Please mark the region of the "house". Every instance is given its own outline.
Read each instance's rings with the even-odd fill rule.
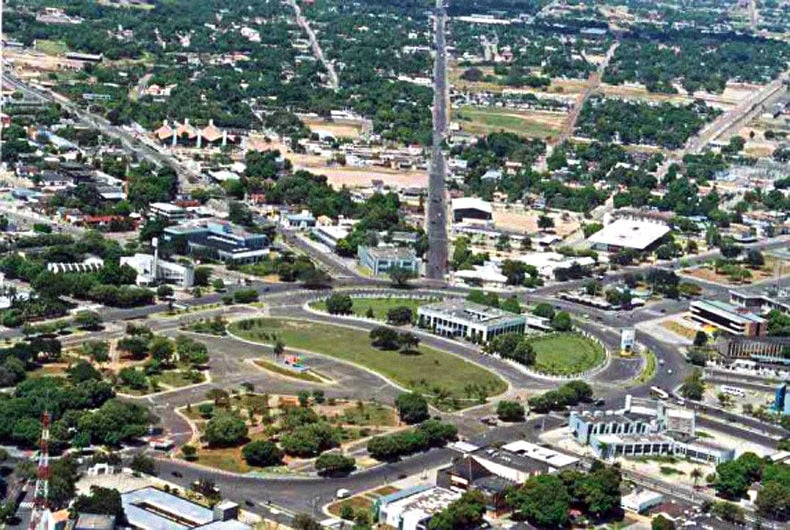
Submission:
[[[411,271],[416,275],[419,271],[419,261],[414,250],[410,248],[402,247],[372,247],[359,245],[358,250],[358,259],[360,266],[364,267],[371,271],[376,276],[386,273],[393,268],[398,267]]]

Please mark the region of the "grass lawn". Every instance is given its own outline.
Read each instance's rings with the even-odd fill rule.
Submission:
[[[201,381],[193,381],[192,379],[188,378],[186,372],[169,370],[168,371],[164,371],[160,374],[154,376],[161,384],[176,388],[204,382],[206,378],[204,374],[200,373],[201,377]]]
[[[276,468],[262,468],[249,466],[244,459],[242,455],[242,449],[244,444],[235,447],[221,448],[211,448],[199,447],[196,463],[209,467],[237,473],[247,473],[253,471],[271,470]],[[262,433],[250,433],[250,441],[269,439]]]
[[[435,299],[418,299],[391,297],[384,297],[382,298],[352,298],[353,302],[352,310],[355,315],[363,317],[367,315],[368,310],[372,308],[375,319],[386,321],[388,310],[398,307],[409,307],[416,318],[417,309],[422,305],[435,301]],[[326,304],[324,299],[311,303],[311,308],[321,311],[326,311]]]
[[[406,355],[393,351],[382,351],[371,346],[366,332],[349,328],[306,321],[263,318],[232,323],[230,327],[232,333],[252,341],[265,342],[261,337],[276,334],[290,348],[303,349],[353,362],[377,372],[412,390],[431,394],[446,393],[459,398],[474,396],[470,383],[485,390],[486,395],[493,396],[506,391],[507,385],[502,378],[487,370],[454,355],[424,346],[419,347],[420,355]],[[248,330],[240,329],[241,322],[251,322],[255,324]]]
[[[462,129],[475,134],[485,134],[502,131],[514,133],[524,136],[542,138],[556,136],[561,130],[561,123],[565,116],[556,114],[520,112],[510,109],[471,107],[467,106],[460,109],[456,112],[455,117],[460,124]]]
[[[563,333],[538,337],[530,341],[536,353],[534,368],[540,371],[553,374],[572,374],[586,371],[604,362],[605,354],[601,346],[589,339],[580,335],[572,333]]]
[[[338,419],[341,423],[349,425],[355,425],[363,427],[368,426],[388,426],[393,427],[398,425],[398,417],[394,409],[380,404],[367,404],[361,403],[361,404],[347,408],[344,412]]]
[[[68,50],[67,45],[62,41],[38,39],[35,46],[37,50],[47,55],[64,55]]]
[[[253,361],[255,365],[265,370],[279,374],[288,377],[304,381],[319,383],[324,383],[327,381],[315,374],[310,372],[299,372],[290,369],[279,364],[262,359],[257,359]]]

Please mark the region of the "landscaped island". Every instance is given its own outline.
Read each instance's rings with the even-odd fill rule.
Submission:
[[[371,340],[365,331],[344,327],[306,321],[271,318],[261,318],[234,322],[229,328],[230,332],[245,339],[257,342],[270,343],[273,334],[289,347],[322,354],[352,362],[379,373],[408,389],[431,395],[460,400],[482,399],[505,392],[507,385],[502,378],[487,370],[457,356],[424,346],[417,347],[413,352],[403,353],[379,349],[371,345]]]

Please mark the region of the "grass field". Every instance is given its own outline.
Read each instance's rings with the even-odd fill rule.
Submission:
[[[43,39],[37,39],[35,46],[37,50],[47,55],[64,55],[68,50],[67,45],[62,41],[47,40]]]
[[[290,348],[303,349],[353,362],[379,373],[410,389],[430,394],[448,394],[455,397],[464,398],[476,396],[475,389],[483,389],[489,397],[506,391],[507,385],[502,378],[487,370],[454,355],[424,346],[419,347],[419,354],[401,354],[395,351],[382,351],[371,346],[366,332],[349,328],[305,321],[264,318],[233,323],[229,328],[232,333],[251,341],[266,342],[262,337],[276,334]],[[241,322],[250,322],[255,325],[246,330],[241,328]]]
[[[578,334],[568,333],[554,334],[535,338],[530,341],[534,348],[536,354],[535,369],[542,372],[559,375],[572,374],[583,372],[603,363],[605,359],[605,354],[603,348],[591,340]]]
[[[436,300],[426,299],[417,299],[390,297],[385,298],[353,298],[353,305],[352,309],[354,314],[362,317],[366,316],[369,309],[373,309],[374,318],[385,321],[387,317],[387,311],[392,308],[405,306],[410,308],[416,317],[418,307]],[[311,308],[322,311],[326,311],[326,304],[324,299],[311,304]]]
[[[462,129],[474,134],[485,134],[502,131],[514,133],[523,136],[535,137],[544,139],[557,136],[561,130],[563,121],[567,115],[542,112],[525,112],[508,109],[471,107],[467,106],[460,109],[455,113],[454,117],[460,124]]]

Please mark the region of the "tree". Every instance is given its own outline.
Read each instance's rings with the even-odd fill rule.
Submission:
[[[399,306],[388,309],[387,314],[387,322],[394,325],[403,325],[410,324],[413,319],[413,312],[411,308],[407,306]]]
[[[515,350],[518,345],[524,340],[523,336],[517,333],[507,333],[495,336],[486,346],[486,351],[491,354],[498,355],[509,358]]]
[[[708,338],[707,334],[703,330],[698,330],[695,335],[693,342],[694,346],[699,348],[707,344]]]
[[[400,266],[396,266],[389,269],[388,275],[393,282],[396,287],[401,288],[406,286],[409,280],[415,277],[415,275],[413,271]]]
[[[82,329],[94,331],[99,329],[103,321],[101,316],[98,312],[84,310],[77,313],[74,318],[74,324]]]
[[[428,530],[472,530],[480,527],[483,521],[483,517],[486,511],[487,503],[483,494],[477,491],[467,491],[457,500],[452,502],[444,509],[430,519],[428,526]]]
[[[174,292],[173,288],[169,285],[161,285],[156,289],[157,297],[161,300],[167,299],[173,296]]]
[[[135,472],[154,476],[156,475],[156,468],[154,459],[146,455],[137,453],[133,458],[130,464],[130,468]]]
[[[353,301],[349,295],[337,294],[332,294],[325,302],[327,312],[331,314],[351,314],[353,310]]]
[[[525,417],[525,409],[520,403],[513,401],[509,401],[503,400],[498,403],[496,412],[498,417],[501,421],[512,422],[516,422],[523,421]]]
[[[554,228],[555,224],[552,218],[545,215],[539,216],[537,224],[539,229],[543,230],[547,230],[553,228]]]
[[[319,474],[323,476],[334,476],[347,474],[354,470],[356,466],[354,458],[346,456],[338,452],[325,452],[319,456],[315,463],[315,467]]]
[[[217,292],[221,292],[225,290],[225,286],[224,282],[222,278],[216,278],[212,283],[212,285],[213,289]]]
[[[109,345],[106,341],[92,340],[91,341],[87,341],[82,344],[82,349],[84,354],[89,356],[93,361],[100,364],[109,361]]]
[[[519,315],[523,311],[517,297],[513,296],[507,298],[501,302],[500,307],[502,310],[511,312]]]
[[[561,311],[556,314],[552,320],[552,326],[556,331],[563,332],[570,331],[572,328],[572,324],[569,312]]]
[[[181,452],[184,458],[188,461],[197,460],[197,448],[191,445],[185,445],[181,447]]]
[[[82,416],[77,423],[78,431],[87,433],[93,443],[117,446],[125,442],[144,436],[148,431],[152,418],[147,408],[140,404],[127,402],[116,399],[109,399],[97,410]]]
[[[294,530],[322,530],[323,526],[317,521],[310,516],[306,514],[297,514],[293,519],[291,525]]]
[[[166,337],[162,336],[158,336],[153,338],[149,344],[149,353],[151,358],[164,364],[169,364],[172,362],[175,351],[173,341]]]
[[[705,388],[704,382],[702,380],[703,373],[696,367],[689,376],[687,376],[680,388],[680,392],[685,398],[695,400],[701,400],[704,394]]]
[[[676,527],[674,522],[664,517],[663,515],[659,514],[653,518],[651,525],[651,530],[675,530]]]
[[[522,487],[512,491],[506,495],[506,502],[522,516],[538,527],[557,527],[562,526],[567,522],[571,499],[565,486],[557,476],[551,475],[539,475],[529,478]]]
[[[401,352],[405,353],[410,352],[414,352],[419,353],[418,349],[420,342],[420,338],[414,334],[410,332],[403,332],[398,334],[398,343],[400,347]]]
[[[550,304],[546,303],[538,303],[532,311],[533,314],[537,316],[551,320],[554,318],[555,314],[554,308]]]
[[[106,488],[92,485],[89,496],[81,495],[75,500],[74,507],[75,511],[81,513],[103,514],[114,516],[117,520],[122,521],[124,512],[120,494],[117,489]]]
[[[699,468],[695,468],[690,472],[690,476],[692,479],[695,487],[696,487],[700,479],[703,478],[703,471]]]
[[[390,328],[382,326],[380,326],[373,329],[369,332],[369,337],[373,346],[383,350],[395,350],[400,347],[399,336],[398,332]]]
[[[747,253],[746,260],[749,266],[753,269],[758,269],[762,268],[765,264],[765,259],[763,254],[759,250],[753,249]]]
[[[213,271],[211,267],[202,266],[196,268],[194,272],[194,285],[204,287],[209,285],[210,279]]]
[[[267,440],[256,440],[245,445],[242,450],[242,455],[249,466],[266,467],[280,465],[283,457],[283,453],[274,442]]]
[[[246,438],[248,431],[247,425],[238,415],[228,412],[216,414],[207,422],[204,434],[204,439],[210,446],[217,447],[230,447],[238,445]]]
[[[411,424],[419,423],[429,418],[428,402],[424,397],[419,394],[413,393],[400,393],[396,399],[396,406],[400,418],[404,423]]]
[[[762,515],[777,520],[783,521],[790,517],[790,484],[783,481],[776,481],[772,480],[764,483],[759,491],[755,502],[758,512]]]

